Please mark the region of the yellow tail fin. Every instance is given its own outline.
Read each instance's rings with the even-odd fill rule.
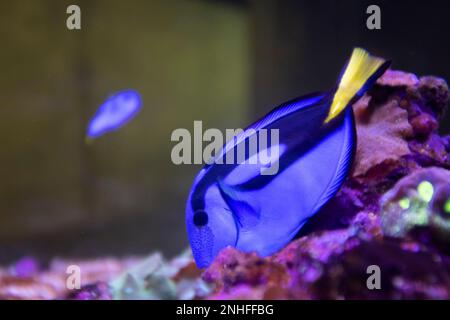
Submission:
[[[329,113],[325,121],[327,123],[341,113],[352,99],[366,83],[369,78],[385,63],[385,60],[369,55],[368,52],[360,48],[355,48],[352,53],[351,57],[345,70],[340,80],[339,85],[330,107]]]

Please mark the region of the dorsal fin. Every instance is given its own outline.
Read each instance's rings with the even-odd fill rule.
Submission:
[[[292,100],[284,103],[275,108],[262,118],[252,124],[228,141],[217,155],[211,163],[216,162],[224,157],[226,153],[241,142],[248,138],[259,130],[268,126],[272,123],[299,110],[315,104],[322,100],[326,95],[322,93],[313,93]]]

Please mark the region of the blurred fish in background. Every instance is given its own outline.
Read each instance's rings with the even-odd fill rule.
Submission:
[[[142,100],[140,94],[134,90],[124,90],[111,96],[101,105],[89,124],[87,132],[87,138],[90,139],[97,138],[105,133],[119,129],[134,117],[140,110],[142,106]]]

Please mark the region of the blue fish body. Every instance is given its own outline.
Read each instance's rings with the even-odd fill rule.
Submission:
[[[275,109],[259,121],[249,127],[240,135],[226,144],[213,163],[205,166],[196,177],[187,202],[186,211],[186,222],[188,235],[195,260],[200,268],[207,267],[222,248],[232,246],[246,252],[254,251],[263,256],[270,255],[284,247],[298,232],[307,220],[335,195],[347,176],[354,156],[356,141],[356,134],[352,108],[348,107],[366,91],[387,68],[389,64],[380,59],[373,62],[366,53],[356,52],[365,55],[353,57],[344,71],[353,68],[361,62],[376,64],[371,68],[367,67],[367,74],[363,80],[354,77],[360,77],[360,70],[350,70],[343,74],[338,89],[328,93],[308,95],[283,104]],[[270,159],[277,163],[278,171],[271,175],[260,174],[264,164],[244,162],[228,164],[224,160],[229,152],[235,152],[244,146],[246,160],[266,151],[261,148],[251,151],[246,147],[254,134],[258,135],[263,129],[279,131],[278,145],[267,145],[265,149],[277,148],[276,159]],[[347,84],[360,84],[355,88]]]
[[[96,138],[110,131],[116,130],[124,125],[136,115],[140,111],[142,104],[141,98],[138,92],[134,90],[125,90],[116,93],[108,98],[98,109],[96,113],[89,123],[87,131],[87,138]]]

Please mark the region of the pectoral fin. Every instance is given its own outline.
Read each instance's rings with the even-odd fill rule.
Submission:
[[[231,186],[219,181],[218,185],[221,193],[225,201],[228,205],[232,212],[235,217],[238,224],[242,229],[248,229],[258,224],[260,220],[260,211],[259,207],[255,201],[255,199],[249,196],[248,192],[242,191],[235,187]]]

